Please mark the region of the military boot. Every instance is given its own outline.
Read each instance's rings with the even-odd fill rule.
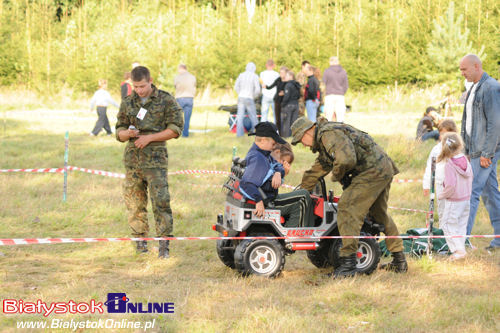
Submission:
[[[337,268],[328,276],[332,276],[335,278],[341,278],[352,277],[356,274],[357,270],[356,269],[357,261],[356,254],[352,254],[346,257],[339,257],[341,265]]]
[[[405,257],[404,252],[400,251],[402,252],[396,252],[392,253],[393,260],[389,263],[381,265],[379,269],[383,269],[396,272],[397,273],[403,273],[407,272],[408,268],[408,266]]]
[[[143,240],[139,241],[136,241],[136,252],[137,254],[144,253],[148,252],[147,245],[147,241]]]
[[[159,252],[158,257],[161,258],[165,259],[169,258],[169,240],[160,240],[159,243]]]

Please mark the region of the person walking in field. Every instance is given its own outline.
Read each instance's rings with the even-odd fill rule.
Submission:
[[[473,82],[473,86],[469,90],[466,100],[462,120],[461,135],[465,144],[465,154],[469,157],[474,176],[472,186],[472,193],[470,201],[470,211],[467,229],[467,235],[471,234],[479,203],[479,198],[482,197],[485,206],[489,214],[490,221],[495,235],[500,235],[500,194],[497,177],[497,165],[500,158],[500,83],[486,73],[482,68],[482,63],[476,55],[470,54],[462,58],[459,66],[462,74],[469,82]],[[486,249],[492,251],[500,248],[500,238],[494,238]]]
[[[468,160],[463,153],[463,144],[460,136],[456,133],[445,133],[442,139],[442,150],[438,157],[438,162],[445,162],[444,172],[443,189],[437,198],[443,200],[444,207],[439,222],[445,236],[465,236],[469,214],[473,175],[471,166]],[[465,237],[463,238],[446,238],[449,249],[452,254],[451,260],[463,259],[466,255],[465,246]]]
[[[332,56],[329,61],[330,66],[324,71],[322,80],[325,86],[325,93],[324,106],[325,116],[329,121],[344,122],[346,109],[345,100],[344,96],[348,89],[348,77],[346,71],[340,64],[338,57]]]
[[[245,116],[245,112],[247,112],[252,125],[250,131],[252,131],[258,123],[257,115],[256,113],[255,98],[261,93],[261,88],[259,78],[255,72],[256,68],[255,64],[253,62],[249,62],[246,66],[246,70],[237,77],[234,88],[238,96],[238,105],[236,121],[237,123],[237,137],[240,137],[244,135],[244,128],[243,121]]]
[[[261,122],[265,122],[268,121],[268,113],[270,108],[273,112],[275,115],[274,97],[278,90],[274,87],[266,90],[266,86],[270,86],[280,77],[278,73],[274,70],[275,64],[273,60],[269,59],[266,63],[266,70],[260,73],[260,80],[263,87],[262,91],[261,112]]]
[[[91,136],[97,136],[104,127],[105,132],[106,130],[107,135],[111,135],[112,132],[107,114],[107,108],[110,104],[118,108],[119,108],[118,102],[115,102],[107,90],[107,80],[101,78],[98,82],[99,86],[99,90],[95,92],[90,102],[90,111],[92,112],[97,105],[97,109],[98,119],[93,129],[90,133]]]
[[[182,108],[184,112],[184,128],[182,134],[183,137],[188,137],[189,133],[190,119],[192,114],[194,98],[196,94],[196,80],[195,76],[188,72],[186,64],[180,64],[178,67],[178,75],[174,78],[175,94],[176,99],[178,103]]]
[[[148,68],[138,65],[131,73],[134,92],[122,101],[117,117],[116,132],[117,141],[126,142],[123,161],[125,165],[126,173],[124,185],[124,197],[128,212],[128,219],[132,232],[133,237],[147,237],[149,232],[147,206],[149,193],[156,225],[156,236],[161,237],[172,236],[173,228],[173,220],[167,179],[168,169],[168,155],[166,145],[166,141],[177,138],[181,135],[183,126],[183,114],[182,109],[170,94],[155,87]],[[159,240],[159,258],[169,258],[169,240]],[[137,253],[147,252],[147,241],[136,241],[136,248]]]

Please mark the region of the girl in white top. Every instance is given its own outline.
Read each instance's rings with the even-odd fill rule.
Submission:
[[[433,148],[430,153],[428,158],[426,168],[423,179],[423,188],[424,196],[428,196],[429,194],[431,178],[431,171],[432,157],[436,158],[435,184],[435,188],[436,198],[441,193],[443,188],[444,174],[444,170],[445,162],[437,162],[437,159],[442,149],[442,143],[443,142],[439,141]],[[438,129],[440,134],[440,141],[443,136],[446,132],[457,132],[457,128],[455,122],[451,119],[445,119],[438,124]],[[437,199],[438,216],[441,217],[443,213],[443,200]]]

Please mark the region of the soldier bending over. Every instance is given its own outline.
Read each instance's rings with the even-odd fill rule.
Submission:
[[[315,123],[303,117],[296,120],[292,126],[293,146],[300,142],[305,146],[310,147],[314,154],[319,151],[319,155],[311,168],[303,174],[301,187],[309,191],[313,189],[319,178],[332,172],[332,181],[339,181],[343,186],[344,190],[338,204],[338,228],[341,236],[359,236],[364,219],[368,213],[379,223],[384,225],[386,235],[393,236],[399,235],[397,227],[387,212],[387,204],[391,182],[394,175],[399,172],[393,162],[368,134],[346,124],[334,122],[328,122],[325,118],[321,118]],[[335,270],[334,277],[350,277],[356,274],[358,239],[342,239],[343,246],[340,250],[341,266]],[[407,272],[407,266],[401,239],[387,239],[387,246],[393,257],[393,261],[381,267],[398,272]]]

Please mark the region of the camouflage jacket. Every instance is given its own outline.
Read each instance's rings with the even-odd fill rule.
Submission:
[[[316,184],[319,177],[325,176],[331,172],[332,174],[332,181],[338,181],[346,188],[350,183],[350,179],[364,173],[365,174],[369,173],[370,178],[391,178],[399,172],[395,165],[381,147],[377,145],[371,137],[366,133],[346,124],[334,122],[329,122],[324,118],[319,118],[316,125],[314,141],[311,149],[314,153],[319,152],[319,155],[311,168],[304,173],[302,180],[301,187],[307,190],[312,190]]]
[[[131,124],[140,131],[139,135],[153,134],[161,132],[169,128],[180,136],[184,124],[182,107],[181,109],[174,97],[167,92],[159,90],[153,85],[153,91],[143,106],[141,103],[141,98],[134,92],[122,101],[117,117],[116,130],[116,137],[119,142],[118,132],[127,130]],[[135,147],[134,142],[137,138],[131,138],[126,146],[123,160],[126,168],[166,168],[168,155],[165,142],[151,142],[145,148],[141,149]],[[147,110],[147,112],[142,120],[136,117],[141,107]]]

